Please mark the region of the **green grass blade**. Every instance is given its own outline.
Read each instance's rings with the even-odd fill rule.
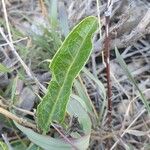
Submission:
[[[0,63],[0,72],[7,73],[11,72],[11,69],[7,68],[7,67]]]
[[[69,31],[69,24],[68,20],[67,11],[63,2],[60,2],[59,9],[59,19],[60,27],[62,32],[65,37],[68,35]]]
[[[58,24],[58,20],[57,16],[58,18],[57,5],[57,0],[51,0],[51,10],[50,14],[51,18],[51,24],[54,30],[55,29],[56,29]]]
[[[65,40],[60,48],[55,55],[51,62],[50,67],[52,74],[52,79],[48,87],[48,91],[46,95],[44,97],[41,103],[38,105],[37,110],[37,123],[39,128],[43,130],[44,134],[45,133],[49,131],[49,125],[54,121],[61,123],[64,119],[66,111],[67,104],[70,96],[73,82],[75,78],[79,73],[87,61],[91,53],[92,45],[91,39],[98,26],[98,22],[96,18],[94,17],[87,17],[87,18],[80,22],[71,32]]]
[[[9,150],[8,146],[4,143],[5,142],[0,141],[0,150]]]
[[[105,110],[106,102],[106,90],[102,82],[89,71],[84,67],[83,71],[87,76],[88,78],[89,76],[89,79],[93,80],[97,86],[98,88],[98,92],[103,100],[101,105],[102,105],[100,109],[100,113],[99,117],[98,121],[99,120],[98,122],[101,122],[103,114]]]
[[[128,77],[131,81],[139,93],[140,96],[142,101],[145,106],[145,107],[150,114],[150,108],[149,104],[146,99],[142,92],[138,86],[135,80],[132,76],[129,70],[128,69],[127,65],[126,64],[122,58],[120,54],[121,53],[119,53],[117,48],[115,48],[115,51],[117,59],[119,62],[119,63],[121,66],[123,70]]]
[[[105,99],[106,101],[106,91],[104,86],[102,82],[89,71],[84,67],[83,70],[84,73],[92,80],[96,83],[99,89],[100,94],[104,101]]]
[[[85,103],[87,107],[88,112],[92,115],[93,115],[93,107],[94,107],[91,101],[91,100],[88,95],[86,89],[84,85],[80,85],[82,84],[77,80],[74,81],[74,86],[76,91],[79,96]]]

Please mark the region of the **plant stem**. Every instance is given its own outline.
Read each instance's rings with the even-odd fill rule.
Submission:
[[[106,72],[107,84],[107,88],[108,104],[108,123],[109,127],[111,127],[112,115],[112,99],[111,101],[112,93],[111,81],[110,76],[110,40],[109,27],[110,19],[112,8],[113,0],[111,1],[112,0],[108,0],[107,5],[107,9],[105,15],[106,24],[105,29],[105,36],[104,51],[104,59],[106,66]]]

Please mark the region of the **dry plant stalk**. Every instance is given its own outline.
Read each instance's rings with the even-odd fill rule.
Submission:
[[[43,16],[46,17],[47,17],[48,13],[47,14],[47,10],[45,6],[44,0],[39,0],[40,5],[42,13]]]
[[[31,123],[26,120],[22,118],[20,118],[10,112],[5,109],[1,107],[0,108],[0,114],[2,114],[7,117],[17,122],[18,123],[31,128],[36,130],[37,129],[35,124]]]
[[[107,9],[105,13],[105,22],[106,20],[105,27],[105,36],[104,51],[104,59],[106,66],[106,71],[107,85],[107,89],[108,105],[108,126],[111,127],[111,123],[112,117],[111,118],[112,112],[112,102],[111,98],[112,96],[111,81],[110,76],[110,37],[109,28],[110,18],[112,11],[113,0],[108,0],[107,3]]]

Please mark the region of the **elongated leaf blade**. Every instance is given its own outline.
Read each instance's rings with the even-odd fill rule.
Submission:
[[[98,25],[97,19],[94,17],[87,17],[87,18],[80,22],[72,31],[68,36],[60,48],[55,55],[51,62],[50,67],[52,74],[52,79],[48,87],[48,91],[46,95],[44,97],[42,101],[38,106],[37,111],[37,119],[38,127],[44,131],[45,133],[49,131],[49,126],[53,120],[61,123],[64,119],[67,105],[71,92],[73,81],[87,61],[89,57],[91,52],[92,46],[91,37],[92,39],[93,34],[96,30]]]
[[[58,23],[57,19],[58,15],[57,8],[57,4],[58,0],[51,0],[50,3],[51,5],[50,10],[51,20],[51,24],[54,30],[55,28],[56,30]]]
[[[100,80],[91,73],[84,67],[84,69],[82,70],[87,76],[88,78],[89,76],[89,79],[93,80],[96,84],[98,86],[98,90],[100,91],[98,91],[103,99],[103,101],[101,105],[99,119],[98,123],[99,122],[101,122],[103,114],[105,109],[106,103],[106,91],[104,86]]]
[[[104,86],[102,82],[96,77],[91,73],[90,74],[90,70],[89,72],[84,66],[83,72],[92,80],[97,84],[100,92],[100,94],[104,101],[105,99],[106,101],[106,91]]]
[[[121,53],[119,53],[117,48],[115,48],[115,52],[120,65],[121,65],[122,68],[125,73],[133,84],[139,93],[140,96],[142,101],[145,106],[145,107],[149,113],[150,115],[150,107],[148,102],[145,97],[143,93],[138,86],[135,79],[133,77],[128,69],[127,65],[126,64],[122,58],[120,54]]]
[[[94,117],[98,115],[94,114],[93,108],[94,106],[91,101],[91,100],[87,94],[86,87],[81,84],[78,80],[75,80],[74,83],[74,87],[77,93],[82,100],[86,103],[88,111],[90,114],[90,115],[94,115],[92,116]]]

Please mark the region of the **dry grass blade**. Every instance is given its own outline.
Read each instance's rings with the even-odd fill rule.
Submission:
[[[90,149],[99,149],[103,150],[108,149],[119,149],[132,150],[137,149],[146,150],[150,150],[150,114],[148,114],[150,102],[150,81],[149,77],[150,69],[150,0],[28,0],[0,0],[1,11],[0,24],[0,90],[1,94],[0,99],[0,132],[6,134],[1,134],[0,148],[6,149],[5,146],[10,146],[16,150],[18,146],[25,150],[38,149],[62,149],[66,150],[66,145],[70,149],[75,146],[80,149]],[[79,77],[76,78],[72,90],[70,101],[74,100],[68,105],[65,123],[60,125],[58,122],[49,126],[50,131],[47,136],[42,136],[35,126],[35,130],[26,127],[26,120],[35,125],[36,115],[35,107],[44,95],[42,91],[46,91],[45,87],[52,78],[52,71],[49,72],[48,64],[60,46],[66,36],[73,27],[84,18],[91,15],[98,17],[99,28],[93,40],[93,48],[92,55],[89,60]],[[107,93],[107,88],[106,63],[110,63],[110,76],[112,88],[112,115],[111,130],[108,124]],[[106,35],[109,34],[110,61],[104,58],[104,50]],[[114,50],[116,46],[120,54],[126,65],[120,65]],[[18,76],[22,83],[16,86],[15,79]],[[105,20],[109,16],[110,27],[106,25]],[[18,132],[16,122],[23,124],[18,127],[22,132]],[[85,114],[79,109],[78,104],[82,105]],[[30,97],[35,97],[34,102]],[[11,120],[16,120],[14,124]],[[109,32],[105,32],[109,28]],[[87,115],[88,119],[85,119]]]
[[[120,140],[127,132],[137,120],[146,110],[144,109],[142,109],[138,112],[141,112],[137,114],[137,116],[131,123],[124,131],[121,135],[119,139],[114,143],[110,150],[112,150],[116,147]]]

